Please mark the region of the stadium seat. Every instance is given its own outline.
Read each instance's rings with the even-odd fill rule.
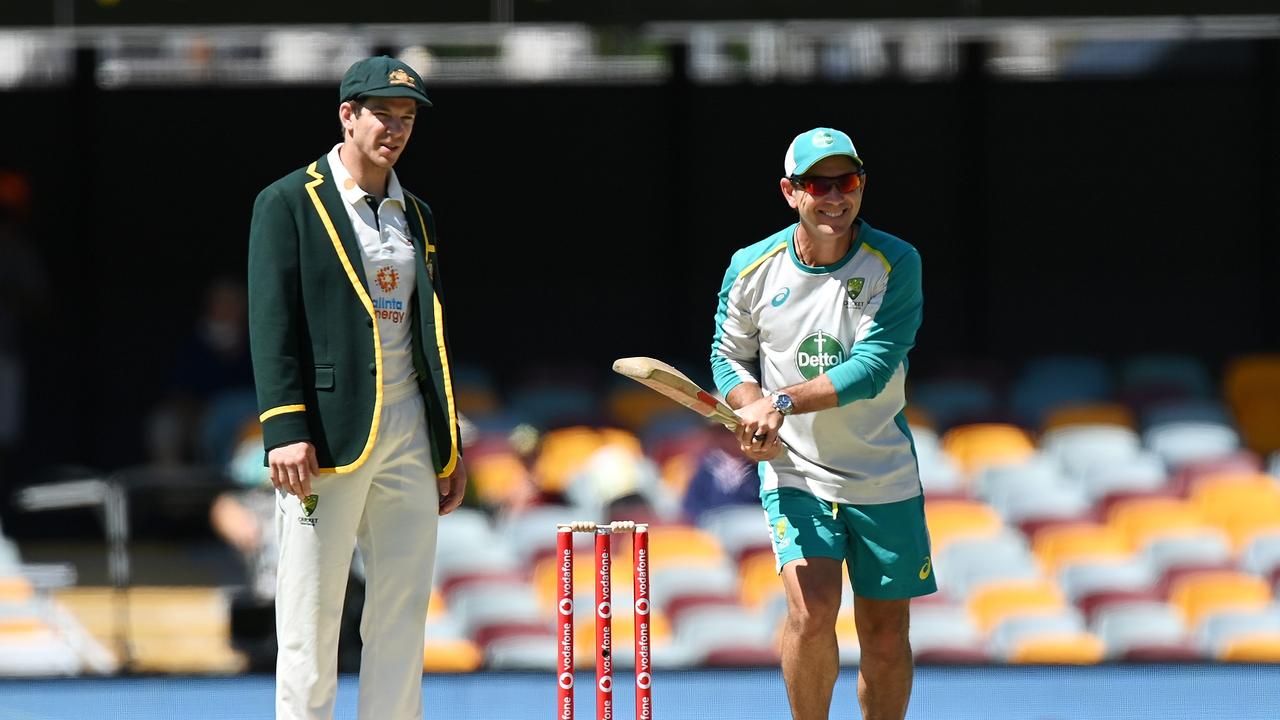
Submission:
[[[768,624],[759,614],[745,609],[730,610],[720,606],[687,612],[674,630],[671,643],[686,651],[703,663],[714,653],[725,655],[737,652],[746,657],[768,657],[772,650],[776,654],[775,628]]]
[[[1061,487],[1071,482],[1065,475],[1058,461],[1040,451],[1020,462],[986,467],[975,475],[972,483],[975,496],[999,510],[1020,494],[1037,494],[1041,489]]]
[[[1088,467],[1078,479],[1090,500],[1095,501],[1117,492],[1152,491],[1160,490],[1168,486],[1169,477],[1163,461],[1155,454],[1145,451],[1141,451],[1126,459],[1113,462],[1095,464]]]
[[[1217,654],[1216,659],[1226,662],[1257,663],[1280,663],[1280,632],[1268,632],[1242,636],[1227,643]]]
[[[841,607],[836,620],[836,631],[839,662],[841,666],[856,666],[861,660],[861,651],[860,640],[857,633],[853,604],[849,603]]]
[[[1124,534],[1116,528],[1091,522],[1060,525],[1041,529],[1033,538],[1032,548],[1047,572],[1054,573],[1066,564],[1090,560],[1122,559],[1130,556],[1131,550]]]
[[[1145,405],[1152,401],[1165,399],[1196,398],[1208,398],[1213,392],[1213,383],[1209,372],[1201,360],[1191,355],[1150,353],[1127,358],[1120,366],[1120,394],[1126,401],[1140,405]]]
[[[967,601],[967,606],[979,629],[984,632],[990,631],[1003,620],[1020,615],[1037,614],[1054,614],[1066,607],[1066,600],[1056,585],[1044,580],[1005,580],[991,583],[983,587],[975,589]]]
[[[1271,600],[1271,589],[1265,581],[1257,577],[1238,572],[1221,571],[1190,574],[1171,584],[1169,598],[1172,604],[1180,609],[1188,626],[1194,627],[1210,613],[1228,610],[1248,610],[1264,608]]]
[[[1086,631],[1083,615],[1075,608],[1068,605],[1056,610],[1040,613],[1014,615],[1003,620],[989,631],[988,650],[993,656],[1009,658],[1016,648],[1027,639],[1040,636],[1060,636],[1081,633]]]
[[[949,543],[941,552],[935,552],[938,587],[953,598],[966,598],[973,589],[994,581],[1012,579],[1034,579],[1040,577],[1040,569],[1021,535],[1009,530],[995,536],[962,538]]]
[[[1184,496],[1189,495],[1192,487],[1206,477],[1222,474],[1250,474],[1262,471],[1262,461],[1258,455],[1248,450],[1239,450],[1229,454],[1181,465],[1171,477],[1170,487],[1177,494]]]
[[[507,404],[508,412],[537,427],[544,428],[571,423],[598,422],[600,414],[596,393],[590,388],[576,382],[558,380],[549,382],[541,382],[519,388],[510,393]]]
[[[1012,494],[998,510],[1006,522],[1017,525],[1034,521],[1057,520],[1085,520],[1093,504],[1082,486],[1075,484],[1064,484],[1043,488],[1036,492],[1021,492]]]
[[[1008,654],[1008,662],[1018,664],[1090,665],[1101,662],[1105,657],[1106,648],[1101,640],[1085,631],[1080,633],[1048,634],[1029,637],[1015,645]]]
[[[1269,578],[1280,568],[1280,527],[1267,532],[1256,533],[1245,546],[1241,555],[1240,563],[1241,569],[1260,577]]]
[[[1159,601],[1135,601],[1111,604],[1098,610],[1091,621],[1091,629],[1105,644],[1108,658],[1118,659],[1138,648],[1171,647],[1186,647],[1188,642],[1188,632],[1180,612],[1170,604]]]
[[[910,642],[916,658],[924,654],[947,650],[981,651],[985,655],[982,645],[982,637],[970,614],[963,606],[946,604],[913,606],[910,621]]]
[[[1081,403],[1063,405],[1050,409],[1042,427],[1046,433],[1057,429],[1078,426],[1114,426],[1132,429],[1135,425],[1135,419],[1131,410],[1124,405],[1116,403]]]
[[[1001,532],[1004,527],[1002,520],[992,508],[983,503],[976,501],[952,500],[948,501],[927,502],[925,506],[926,518],[935,554],[945,548],[948,543],[959,538],[976,537],[991,537]]]
[[[576,512],[571,506],[555,504],[533,506],[518,512],[499,516],[495,531],[505,545],[513,551],[521,568],[530,569],[539,561],[556,553],[556,527],[558,523],[570,522],[579,519]]]
[[[1154,588],[1137,588],[1135,589],[1107,589],[1094,591],[1084,594],[1075,601],[1076,606],[1083,612],[1088,622],[1092,623],[1103,610],[1113,607],[1137,603],[1164,602],[1164,597]]]
[[[479,646],[467,639],[434,639],[428,635],[424,647],[423,671],[429,673],[456,673],[477,671],[483,664],[484,658]],[[551,647],[550,641],[547,647]]]
[[[749,554],[741,560],[738,567],[740,582],[740,597],[743,605],[749,608],[761,608],[771,600],[784,593],[783,585],[776,569],[776,560],[771,550]]]
[[[1190,500],[1196,504],[1207,521],[1221,528],[1232,536],[1238,548],[1242,547],[1258,529],[1273,526],[1280,526],[1280,482],[1268,475],[1258,474],[1219,474],[1203,478],[1191,488]]]
[[[543,437],[534,465],[534,471],[542,489],[550,493],[563,492],[568,485],[570,479],[588,460],[598,450],[608,444],[615,444],[637,455],[641,455],[641,446],[637,437],[621,431],[606,431],[584,426],[575,426],[548,431]]]
[[[1216,656],[1224,650],[1229,643],[1243,636],[1270,633],[1280,633],[1280,608],[1269,606],[1262,609],[1237,611],[1229,610],[1212,613],[1204,618],[1197,629],[1197,642],[1204,653],[1209,656]]]
[[[1058,583],[1069,600],[1076,602],[1090,594],[1105,591],[1145,590],[1152,587],[1156,579],[1156,574],[1148,561],[1140,557],[1125,558],[1117,556],[1091,559],[1087,558],[1063,563],[1059,566]]]
[[[910,429],[913,438],[921,479],[921,483],[926,495],[939,492],[965,492],[965,478],[958,464],[943,450],[939,436],[932,428],[912,425]]]
[[[1078,355],[1053,355],[1036,358],[1028,362],[1010,388],[1010,405],[1021,421],[1030,427],[1042,427],[1048,411],[1069,404],[1107,400],[1112,393],[1112,381],[1106,364],[1100,358]]]
[[[1180,530],[1172,534],[1154,537],[1138,551],[1158,575],[1164,573],[1171,568],[1193,565],[1208,566],[1229,564],[1233,556],[1230,538],[1220,530],[1211,526],[1202,526]]]
[[[771,549],[771,534],[767,517],[759,504],[748,505],[739,504],[723,506],[706,511],[699,517],[698,526],[715,537],[728,555],[736,561],[747,553]]]
[[[1280,448],[1280,354],[1257,354],[1234,358],[1229,363],[1224,373],[1223,388],[1227,401],[1231,406],[1248,447],[1264,455]]]
[[[996,395],[989,384],[977,379],[961,377],[949,377],[936,379],[913,381],[909,384],[908,393],[910,405],[924,409],[937,427],[946,428],[978,418],[987,417],[994,413],[998,406]]]
[[[1022,462],[1032,456],[1035,450],[1033,442],[1024,430],[1013,425],[1001,424],[973,424],[954,427],[946,432],[942,439],[942,447],[946,454],[955,461],[966,475],[972,475],[987,467]]]
[[[1186,501],[1175,499],[1154,497],[1150,498],[1135,498],[1114,504],[1108,512],[1107,524],[1123,534],[1133,548],[1141,548],[1154,538],[1184,531],[1189,528],[1199,529],[1205,526],[1203,516],[1194,505]]]
[[[617,383],[610,388],[605,399],[605,403],[609,419],[615,422],[620,426],[638,432],[647,426],[654,418],[673,412],[686,412],[670,399],[630,380],[625,380],[625,384]]]
[[[1044,452],[1059,462],[1069,477],[1078,480],[1098,468],[1126,462],[1137,456],[1141,448],[1140,437],[1127,426],[1113,425],[1070,425],[1046,431],[1041,438],[1041,446]]]
[[[1149,427],[1143,434],[1143,446],[1160,456],[1167,466],[1174,469],[1191,462],[1198,462],[1231,455],[1240,448],[1240,439],[1234,428],[1225,423],[1189,421],[1171,421]]]
[[[526,486],[531,486],[533,482],[531,475],[518,455],[509,451],[483,454],[475,457],[469,452],[466,462],[469,479],[474,485],[477,499],[486,506],[498,506],[516,495]]]
[[[651,574],[651,600],[654,606],[670,615],[675,614],[671,607],[673,603],[690,596],[730,597],[737,604],[738,584],[738,575],[734,566],[726,563],[714,566],[694,565],[680,565],[669,567],[655,567]]]
[[[690,525],[671,524],[651,526],[649,544],[654,570],[683,566],[692,566],[708,568],[716,568],[733,562],[715,536],[707,531]]]

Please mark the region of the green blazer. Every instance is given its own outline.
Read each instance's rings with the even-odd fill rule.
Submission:
[[[266,451],[301,440],[313,443],[322,472],[351,472],[363,464],[377,441],[382,407],[382,355],[378,326],[367,287],[361,249],[325,156],[266,187],[256,198],[250,232],[248,269],[251,354]],[[413,359],[422,394],[435,469],[441,478],[453,473],[460,455],[458,426],[451,379],[436,246],[431,243],[435,228],[431,208],[407,191],[405,212],[417,256],[416,290],[411,302]]]

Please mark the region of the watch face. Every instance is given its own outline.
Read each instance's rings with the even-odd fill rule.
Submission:
[[[792,400],[788,395],[782,394],[777,394],[774,398],[773,405],[781,414],[786,415],[790,413],[793,405]]]

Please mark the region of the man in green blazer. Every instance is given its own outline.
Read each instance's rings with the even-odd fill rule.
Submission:
[[[359,716],[362,720],[420,718],[425,616],[431,589],[438,519],[461,504],[466,483],[453,396],[434,222],[430,207],[401,187],[393,167],[409,141],[419,109],[431,106],[419,75],[408,65],[386,56],[363,59],[351,66],[341,82],[338,112],[344,139],[327,154],[265,188],[255,201],[249,245],[249,306],[252,355],[268,465],[277,496],[280,549],[276,610],[278,643],[276,717],[281,720],[328,720],[332,715],[336,686],[337,637],[353,546],[359,546],[366,571],[366,598],[363,610]]]

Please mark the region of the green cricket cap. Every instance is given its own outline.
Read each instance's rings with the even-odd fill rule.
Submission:
[[[785,173],[787,177],[802,175],[823,158],[839,155],[849,156],[861,168],[863,164],[850,138],[846,133],[829,128],[819,127],[800,134],[795,137],[788,148],[784,160]]]
[[[340,86],[340,103],[367,97],[404,97],[413,99],[421,106],[433,106],[426,94],[421,76],[409,65],[397,59],[386,56],[378,56],[363,59],[353,64],[345,73]]]

